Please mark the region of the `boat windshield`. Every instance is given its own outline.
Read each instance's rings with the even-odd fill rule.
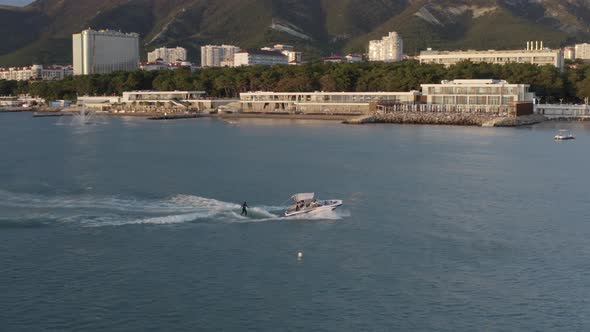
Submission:
[[[292,196],[291,199],[296,202],[302,201],[306,201],[313,200],[315,195],[313,194],[315,193],[300,193]]]

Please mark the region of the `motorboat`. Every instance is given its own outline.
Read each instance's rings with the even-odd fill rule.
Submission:
[[[559,131],[559,134],[554,137],[555,140],[571,140],[576,138],[567,130],[562,129],[562,130]]]
[[[337,200],[333,199],[329,200],[317,200],[314,193],[299,193],[294,195],[289,199],[293,202],[289,207],[284,213],[285,217],[289,217],[311,213],[315,213],[323,211],[329,211],[334,210],[343,204],[343,200]]]

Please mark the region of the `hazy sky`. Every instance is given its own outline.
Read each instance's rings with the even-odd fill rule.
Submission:
[[[0,0],[0,5],[9,5],[24,6],[34,1],[32,0]]]

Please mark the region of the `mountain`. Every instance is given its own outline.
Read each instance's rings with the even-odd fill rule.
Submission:
[[[71,35],[88,27],[99,29],[106,28],[141,33],[143,49],[147,51],[160,46],[184,46],[190,50],[191,60],[197,61],[199,46],[209,43],[232,43],[244,47],[258,47],[276,43],[293,44],[311,56],[351,51],[364,52],[368,41],[380,37],[390,31],[398,31],[404,39],[406,53],[414,54],[425,48],[446,49],[464,48],[487,49],[523,48],[526,40],[543,40],[546,46],[559,47],[571,42],[590,40],[590,0],[315,0],[38,0],[25,7],[0,6],[0,32],[4,39],[0,46],[0,65],[18,65],[36,63],[71,63]]]

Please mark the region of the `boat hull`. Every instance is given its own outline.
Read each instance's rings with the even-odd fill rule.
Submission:
[[[329,211],[334,210],[342,205],[343,203],[342,201],[332,200],[329,204],[323,205],[319,207],[307,209],[303,209],[298,211],[286,211],[284,214],[285,217],[290,217],[302,215],[307,214],[311,214],[320,212],[325,211]]]

